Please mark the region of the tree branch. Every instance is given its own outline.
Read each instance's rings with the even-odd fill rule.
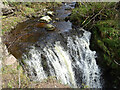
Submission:
[[[120,64],[115,60],[114,59],[115,64],[119,65],[120,67]]]

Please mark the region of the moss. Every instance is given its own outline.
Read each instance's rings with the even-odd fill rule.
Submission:
[[[99,28],[103,27],[114,28],[119,29],[118,25],[118,21],[116,20],[109,19],[107,20],[102,20],[96,23],[96,26],[100,27]]]
[[[12,31],[10,30],[13,29],[18,23],[23,21],[23,20],[26,18],[21,16],[19,17],[15,17],[13,16],[8,18],[2,19],[2,33],[4,36],[5,31],[6,32]]]
[[[104,53],[104,58],[105,62],[107,65],[107,67],[110,66],[110,65],[112,62],[111,58],[105,54]]]
[[[26,16],[27,15],[34,13],[35,13],[35,12],[33,8],[25,7],[23,8],[23,12]]]
[[[110,53],[108,49],[101,40],[97,40],[98,46],[105,52],[109,55],[110,55]]]

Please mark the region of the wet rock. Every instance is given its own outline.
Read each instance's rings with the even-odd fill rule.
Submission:
[[[53,20],[53,24],[54,23],[57,21]]]
[[[46,7],[44,10],[43,8],[43,11],[47,11]]]
[[[34,27],[43,28],[46,26],[46,23],[38,23],[34,25],[36,26]]]
[[[56,21],[60,21],[60,19],[59,18],[55,18]]]
[[[50,24],[46,24],[46,27],[45,27],[48,31],[52,31],[56,29],[55,28],[54,26]]]
[[[45,22],[49,23],[52,19],[48,16],[44,16],[41,18],[40,19],[41,22]]]
[[[65,18],[66,23],[69,19],[70,21],[70,17],[69,16]]]
[[[14,29],[14,26],[11,26],[11,29]]]
[[[65,10],[71,10],[73,8],[70,6],[66,6]]]
[[[55,2],[60,6],[64,4],[61,2]]]
[[[54,12],[52,11],[48,11],[46,14],[50,16],[54,16]]]

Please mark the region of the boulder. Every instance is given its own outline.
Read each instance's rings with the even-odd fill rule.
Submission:
[[[52,31],[56,29],[55,28],[54,26],[50,24],[46,24],[46,27],[45,27],[48,31]]]
[[[46,22],[49,23],[52,19],[48,16],[44,16],[40,18],[41,23],[42,22]]]
[[[10,56],[6,57],[5,64],[7,65],[11,65],[15,63],[16,61],[17,63],[17,59],[12,55],[8,55]]]
[[[55,18],[56,21],[60,21],[60,19],[59,18]]]
[[[48,11],[46,14],[50,16],[54,16],[54,12],[52,11]]]

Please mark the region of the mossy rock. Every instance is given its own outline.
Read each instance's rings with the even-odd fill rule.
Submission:
[[[46,24],[46,27],[45,27],[48,31],[52,31],[56,29],[55,28],[54,26],[50,24]]]

